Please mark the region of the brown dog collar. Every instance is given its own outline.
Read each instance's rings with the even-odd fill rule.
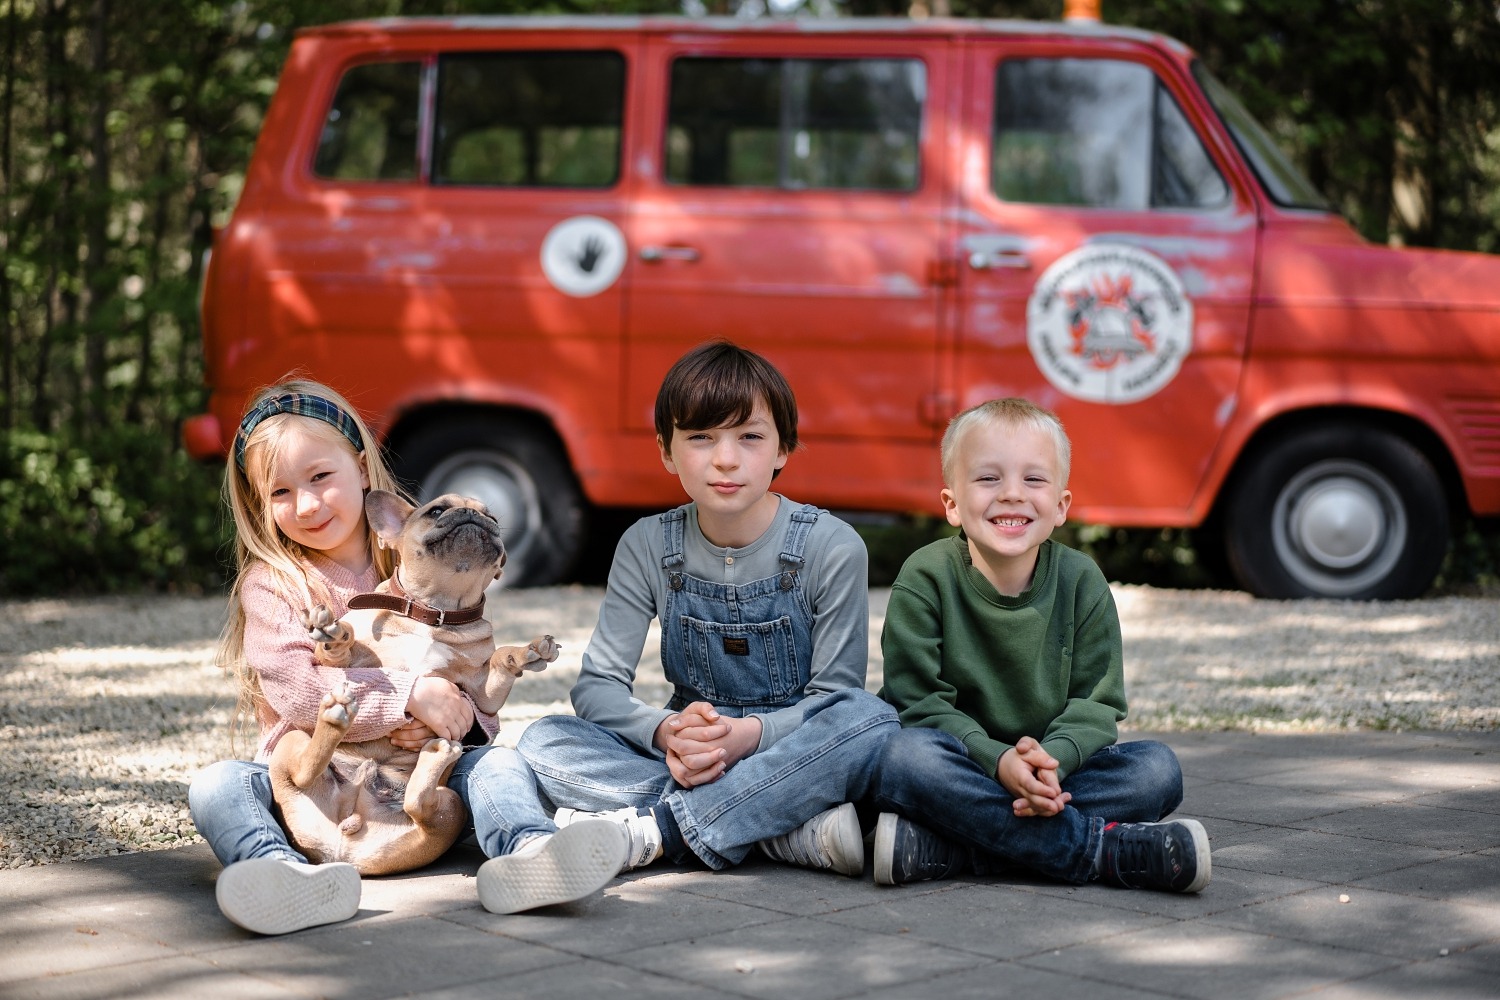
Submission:
[[[444,611],[422,603],[402,594],[365,593],[354,596],[348,603],[348,609],[374,609],[394,612],[431,627],[466,624],[481,619],[485,602],[483,596],[478,604],[470,608],[452,611]],[[393,577],[392,584],[394,589],[401,590],[399,583]]]

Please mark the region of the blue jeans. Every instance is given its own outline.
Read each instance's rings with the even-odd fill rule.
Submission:
[[[223,865],[258,857],[277,857],[305,864],[306,858],[291,845],[278,820],[267,765],[237,760],[225,760],[212,764],[195,776],[189,787],[190,814],[195,825]],[[523,758],[511,748],[490,746],[466,750],[452,771],[447,783],[460,797],[471,815],[467,831],[489,858],[512,852],[524,839],[556,829],[541,805],[534,776]]]
[[[1077,884],[1089,880],[1107,822],[1156,822],[1172,812],[1182,801],[1182,775],[1176,756],[1168,746],[1151,740],[1108,745],[1091,756],[1060,784],[1073,798],[1060,814],[1050,817],[1015,817],[1012,806],[1014,798],[997,780],[969,758],[960,739],[938,729],[904,729],[887,741],[878,765],[870,800],[879,810],[899,813],[948,840],[971,849],[976,872],[1017,864],[1051,878]]]
[[[517,747],[532,767],[542,794],[555,805],[595,811],[631,806],[669,809],[690,851],[713,870],[740,864],[758,841],[786,833],[827,809],[864,797],[869,791],[874,765],[887,738],[899,731],[895,711],[864,690],[844,689],[812,704],[802,725],[764,751],[743,758],[716,781],[689,789],[676,785],[664,761],[645,754],[612,731],[574,716],[552,716],[529,725]]]

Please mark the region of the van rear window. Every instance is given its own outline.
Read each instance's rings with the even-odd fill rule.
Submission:
[[[560,187],[608,187],[618,179],[624,99],[625,63],[622,55],[612,50],[449,54],[439,59],[433,173],[433,183],[460,185]]]
[[[316,176],[341,180],[409,180],[417,178],[421,66],[417,61],[357,65],[344,73],[325,121],[314,162]]]
[[[684,58],[673,61],[666,155],[666,180],[675,184],[817,189],[913,190],[918,186],[921,125],[926,86],[924,65],[916,59],[808,59]]]

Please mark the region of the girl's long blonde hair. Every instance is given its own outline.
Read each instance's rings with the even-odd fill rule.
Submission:
[[[331,387],[306,379],[292,377],[260,390],[250,399],[244,415],[253,414],[265,401],[288,395],[329,402],[349,417],[363,446],[358,450],[342,430],[320,418],[285,412],[259,419],[241,442],[244,420],[229,451],[223,494],[235,526],[235,576],[228,600],[228,615],[217,649],[216,663],[237,679],[238,701],[232,740],[255,733],[263,719],[265,705],[257,673],[244,659],[245,616],[240,592],[249,569],[260,563],[269,568],[276,590],[310,608],[331,602],[325,587],[307,575],[308,550],[285,536],[277,526],[268,501],[273,474],[290,430],[310,434],[355,456],[363,455],[371,488],[403,493],[381,454],[379,444],[356,409]],[[378,545],[372,528],[367,539],[374,564],[382,580],[394,572],[394,553]],[[236,459],[242,453],[244,466]]]

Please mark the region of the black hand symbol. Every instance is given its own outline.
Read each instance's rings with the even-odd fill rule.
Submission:
[[[605,247],[602,241],[596,236],[590,236],[585,239],[581,253],[575,258],[578,265],[584,272],[591,273],[604,254]]]

